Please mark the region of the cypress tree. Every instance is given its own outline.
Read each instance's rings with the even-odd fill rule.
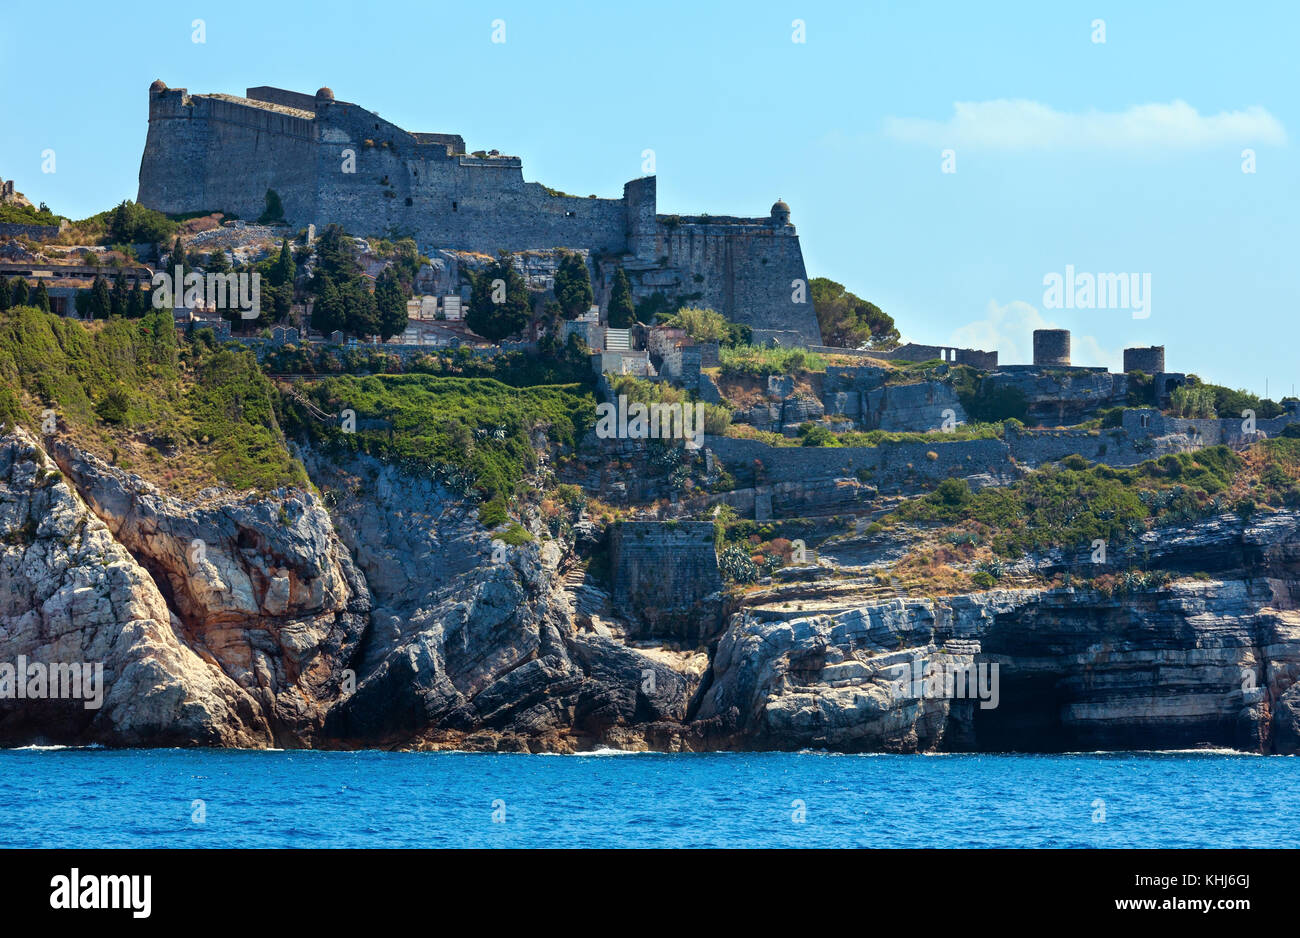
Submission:
[[[28,301],[28,288],[25,280],[20,276],[16,276],[13,281],[11,305],[15,307],[27,305]]]
[[[472,331],[494,342],[499,342],[503,339],[521,332],[528,324],[531,307],[527,286],[522,276],[514,270],[509,253],[501,252],[497,261],[489,265],[475,278],[466,323]],[[494,282],[499,280],[505,283],[505,294],[501,302],[495,302]]]
[[[126,317],[134,319],[143,317],[149,310],[150,306],[148,298],[142,288],[141,284],[138,279],[128,298]]]
[[[278,287],[287,284],[293,285],[295,266],[287,239],[284,239],[276,263],[271,271],[270,279],[272,285]]]
[[[129,292],[124,271],[119,271],[115,278],[110,298],[110,316],[120,316],[125,318],[128,314]]]
[[[106,318],[110,315],[112,308],[112,302],[107,282],[102,275],[97,275],[92,285],[91,292],[91,310],[93,318]]]
[[[406,300],[394,269],[389,267],[382,272],[376,284],[375,296],[379,325],[379,333],[384,340],[405,331],[407,320]]]
[[[632,302],[630,284],[624,270],[620,267],[616,273],[612,287],[607,316],[608,326],[612,328],[628,328],[636,322],[635,309]]]
[[[565,251],[555,277],[555,296],[565,319],[573,320],[590,308],[593,300],[593,292],[586,264],[581,255]]]
[[[50,298],[45,284],[42,280],[38,285],[34,293],[31,301],[31,305],[47,313],[51,311],[50,302]]]
[[[319,278],[316,299],[313,304],[310,323],[311,328],[327,336],[332,332],[344,328],[346,321],[341,297],[330,276],[321,271]]]

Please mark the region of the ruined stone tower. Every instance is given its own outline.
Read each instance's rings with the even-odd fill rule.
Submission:
[[[1071,336],[1069,330],[1059,329],[1039,329],[1033,331],[1033,364],[1044,366],[1069,366],[1071,362]]]
[[[294,226],[338,224],[358,236],[413,236],[422,249],[451,248],[489,253],[560,247],[588,249],[626,269],[637,301],[661,292],[667,298],[710,307],[757,330],[793,330],[809,345],[822,341],[808,289],[795,289],[807,280],[799,239],[784,201],[776,203],[767,218],[657,215],[655,177],[630,180],[617,200],[564,195],[524,180],[521,159],[492,151],[469,154],[460,135],[408,132],[357,105],[338,100],[328,87],[310,95],[267,87],[249,88],[244,97],[221,94],[192,95],[158,81],[149,88],[149,129],[140,169],[138,203],[171,214],[219,210],[252,220],[262,214],[268,189],[278,193],[288,222]]]

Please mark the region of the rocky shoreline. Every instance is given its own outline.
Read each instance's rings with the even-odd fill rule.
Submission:
[[[56,437],[40,441],[19,428],[0,438],[0,662],[103,662],[105,687],[103,707],[88,710],[77,700],[0,698],[0,744],[447,749],[568,753],[602,747],[642,750],[1033,751],[1223,747],[1274,754],[1300,751],[1300,613],[1293,598],[1300,561],[1300,513],[1283,509],[1246,522],[1232,515],[1146,535],[1161,566],[1188,575],[1118,596],[1075,587],[1001,589],[935,598],[891,595],[849,570],[730,595],[717,622],[703,623],[698,643],[656,640],[612,610],[603,589],[576,566],[577,540],[537,540],[501,550],[468,507],[438,486],[363,456],[340,462],[306,450],[298,453],[317,487],[347,496],[330,501],[303,489],[264,496],[209,490],[182,501]],[[898,679],[942,668],[988,674],[997,665],[997,702],[928,693]]]

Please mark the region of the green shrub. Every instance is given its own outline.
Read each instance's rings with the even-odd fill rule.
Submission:
[[[802,446],[809,447],[837,447],[841,445],[840,441],[832,431],[823,424],[809,422],[801,425],[798,432],[799,437],[802,441]]]

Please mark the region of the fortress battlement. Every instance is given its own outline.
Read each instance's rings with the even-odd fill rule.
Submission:
[[[807,344],[821,344],[811,299],[796,300],[795,281],[808,282],[798,238],[785,203],[778,200],[767,217],[658,215],[655,176],[629,180],[620,198],[588,198],[559,194],[539,183],[524,181],[522,159],[487,150],[467,153],[463,137],[450,133],[411,133],[356,104],[338,100],[328,87],[312,95],[265,86],[248,88],[244,97],[220,93],[192,95],[158,80],[149,88],[149,128],[140,169],[138,203],[169,214],[220,211],[248,219],[262,215],[269,190],[278,194],[288,223],[299,226],[338,224],[356,236],[413,237],[426,252],[441,248],[487,253],[563,247],[586,250],[599,257],[598,283],[608,282],[616,265],[626,268],[637,301],[657,293],[714,308],[732,320],[757,328],[797,331]]]

